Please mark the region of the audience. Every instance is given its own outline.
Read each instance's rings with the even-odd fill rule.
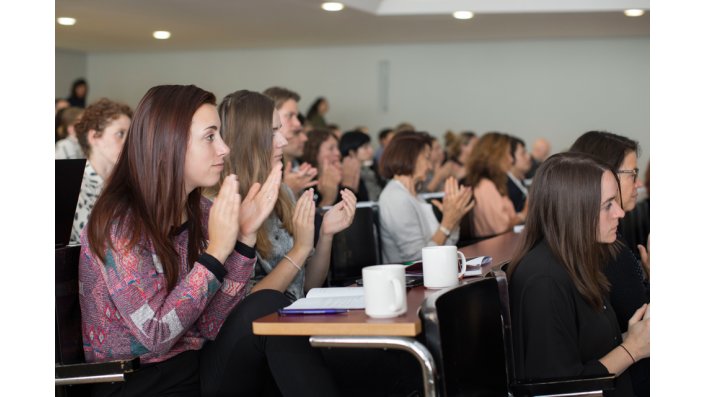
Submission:
[[[275,86],[265,90],[263,94],[267,96],[273,100],[281,121],[281,133],[288,143],[283,149],[284,163],[284,176],[283,181],[294,193],[297,197],[302,193],[304,189],[317,185],[315,179],[319,170],[307,163],[299,163],[299,159],[303,154],[304,146],[308,138],[298,117],[298,102],[301,98],[297,93],[285,88]]]
[[[330,263],[333,236],[350,225],[354,216],[356,199],[348,189],[341,192],[342,200],[323,215],[319,238],[314,250],[314,222],[315,208],[312,189],[306,190],[297,201],[288,187],[283,185],[267,195],[277,198],[274,211],[257,233],[257,259],[252,280],[252,292],[271,288],[283,293],[292,301],[303,297],[310,288],[321,287],[326,279]],[[240,183],[240,194],[249,196],[271,183],[265,180],[275,178],[280,174],[283,149],[288,143],[280,131],[281,123],[273,101],[264,95],[251,91],[241,90],[225,96],[219,106],[222,134],[231,151],[225,160],[226,173],[236,172]]]
[[[417,185],[425,181],[427,173],[430,169],[431,140],[427,135],[410,132],[397,135],[390,143],[383,154],[380,165],[384,177],[390,179],[379,198],[379,209],[380,231],[382,242],[383,263],[400,263],[417,260],[421,257],[421,249],[426,246],[443,245],[454,245],[458,238],[458,225],[463,216],[473,207],[471,188],[460,186],[453,176],[445,181],[445,194],[442,204],[436,200],[432,201],[442,214],[442,218],[439,222],[433,212],[432,206],[417,196]]]
[[[87,159],[72,228],[70,243],[78,243],[80,234],[87,222],[95,203],[103,188],[103,184],[108,178],[118,159],[127,135],[132,115],[131,109],[126,105],[102,98],[85,109],[78,122],[75,126],[76,136]]]
[[[530,156],[526,150],[524,141],[516,137],[510,137],[510,150],[512,154],[512,165],[507,175],[508,179],[507,184],[507,189],[508,195],[514,206],[515,212],[520,212],[524,209],[528,194],[528,189],[524,182],[526,174],[531,166]]]
[[[327,99],[323,97],[318,97],[313,103],[308,110],[306,115],[306,119],[311,125],[315,129],[324,129],[329,127],[325,119],[325,115],[329,109],[329,105]]]
[[[609,300],[605,299],[610,289],[610,283],[601,269],[619,248],[616,231],[619,219],[625,215],[621,207],[618,177],[614,172],[588,155],[580,153],[562,153],[550,157],[539,169],[532,184],[532,194],[522,243],[508,270],[516,374],[518,379],[538,379],[616,374],[616,390],[605,395],[632,396],[632,386],[629,373],[625,370],[650,354],[650,319],[644,318],[648,305],[643,305],[632,313],[624,335],[620,329],[615,312]]]
[[[471,186],[474,190],[476,205],[471,214],[472,237],[481,238],[491,236],[508,231],[518,224],[523,223],[526,215],[527,207],[522,211],[517,212],[508,196],[507,187],[507,174],[510,170],[512,165],[512,159],[510,139],[508,135],[496,132],[490,132],[485,134],[478,140],[467,161],[467,170],[466,185]]]
[[[622,332],[627,331],[630,319],[635,310],[650,301],[648,255],[645,249],[641,252],[643,256],[641,265],[637,259],[638,252],[633,252],[628,246],[622,231],[622,221],[617,230],[617,254],[609,260],[604,272],[611,286],[609,298]],[[626,137],[603,131],[589,131],[579,137],[569,149],[574,152],[586,153],[593,156],[608,166],[610,170],[616,174],[620,192],[619,202],[624,212],[630,212],[636,207],[637,189],[642,185],[638,178],[637,157],[639,150],[638,143]],[[635,394],[639,396],[649,395],[649,380],[650,360],[647,359],[630,368]]]
[[[71,107],[64,109],[61,113],[61,124],[58,131],[61,138],[55,145],[55,159],[59,160],[64,159],[76,159],[85,158],[76,134],[75,125],[78,121],[83,109],[76,107]]]
[[[218,184],[229,150],[220,135],[214,95],[193,86],[160,86],[150,89],[137,107],[124,153],[119,159],[81,239],[82,245],[79,272],[85,357],[88,363],[140,357],[141,368],[127,376],[125,382],[94,384],[92,396],[190,395],[260,395],[265,387],[272,388],[269,372],[283,395],[339,395],[319,351],[310,347],[306,337],[265,337],[252,335],[251,321],[289,303],[279,291],[263,290],[245,297],[247,283],[255,263],[256,232],[272,210],[274,201],[268,193],[279,188],[279,172],[260,193],[241,200],[237,177],[231,174],[225,178],[213,205],[201,195],[201,189]]]
[[[527,173],[525,178],[529,179],[533,178],[537,170],[540,165],[551,153],[551,146],[549,141],[545,138],[538,138],[533,144],[531,154],[531,167]]]
[[[216,96],[195,86],[166,85],[150,88],[133,114],[129,106],[103,98],[85,108],[88,82],[79,78],[73,82],[69,99],[56,101],[56,159],[87,158],[70,241],[82,245],[79,270],[83,341],[87,363],[140,357],[142,367],[121,383],[104,383],[93,386],[93,395],[315,395],[363,394],[369,389],[410,391],[419,387],[408,368],[412,360],[399,354],[323,351],[311,348],[307,338],[253,336],[251,322],[302,297],[312,288],[324,286],[330,266],[333,236],[352,225],[357,201],[378,201],[382,263],[407,263],[420,259],[422,247],[457,244],[461,221],[475,239],[492,237],[525,222],[521,244],[508,269],[516,374],[519,380],[617,374],[615,396],[649,396],[650,321],[646,315],[650,298],[648,242],[640,241],[637,250],[627,244],[623,217],[637,206],[639,143],[605,131],[589,131],[578,138],[568,152],[550,156],[551,144],[544,138],[536,139],[529,156],[524,140],[502,133],[446,132],[446,153],[437,138],[406,123],[379,131],[379,148],[374,152],[366,127],[342,133],[338,126],[325,122],[330,103],[323,96],[316,99],[304,117],[298,110],[299,94],[275,85],[260,93],[241,89],[226,96],[216,108]],[[359,366],[364,381],[346,380],[349,365]],[[418,193],[443,191],[444,198],[427,203]]]
[[[376,167],[373,166],[373,150],[371,144],[371,139],[369,135],[363,132],[357,131],[349,131],[342,135],[339,146],[341,154],[344,158],[350,156],[356,158],[360,166],[360,179],[357,197],[359,201],[377,201],[383,187],[383,181],[376,171]]]

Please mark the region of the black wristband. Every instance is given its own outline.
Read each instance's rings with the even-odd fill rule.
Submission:
[[[255,257],[256,253],[255,247],[251,247],[239,241],[237,241],[235,247],[235,251],[246,257],[251,259]]]
[[[222,283],[227,272],[223,265],[218,259],[207,253],[203,253],[198,257],[198,262],[204,266]]]

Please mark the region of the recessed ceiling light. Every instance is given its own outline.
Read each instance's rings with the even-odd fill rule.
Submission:
[[[156,39],[164,40],[165,39],[169,39],[171,35],[171,33],[167,31],[157,31],[153,32],[153,37]]]
[[[326,11],[334,12],[336,11],[340,11],[344,9],[344,5],[342,3],[336,2],[324,2],[326,3],[322,3],[321,8]]]
[[[69,26],[73,26],[76,22],[76,20],[75,18],[67,17],[59,17],[58,19],[57,17],[57,22],[61,25]]]
[[[640,9],[629,9],[624,11],[624,14],[629,17],[638,17],[643,15],[644,14],[644,10]]]
[[[454,18],[464,20],[473,18],[474,15],[473,12],[469,11],[457,11],[453,13],[453,16]]]

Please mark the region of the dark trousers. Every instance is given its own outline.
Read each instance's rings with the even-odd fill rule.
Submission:
[[[338,396],[339,392],[319,350],[311,348],[307,337],[271,337],[257,336],[252,333],[252,321],[289,304],[288,300],[283,294],[273,290],[262,290],[248,296],[235,308],[221,328],[215,340],[207,342],[201,350],[185,352],[163,362],[145,366],[127,377],[125,382],[94,385],[93,396],[256,396],[280,392],[285,396]],[[276,384],[271,383],[273,378]]]

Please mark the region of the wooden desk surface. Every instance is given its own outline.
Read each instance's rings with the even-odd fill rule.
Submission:
[[[495,267],[505,263],[512,259],[515,251],[518,247],[521,240],[521,234],[511,231],[458,249],[468,258],[480,256],[491,256],[493,260],[490,266],[483,268],[483,275],[490,271]]]
[[[437,291],[420,286],[410,289],[407,293],[407,312],[402,316],[389,319],[374,319],[367,316],[363,309],[350,311],[344,314],[328,315],[295,315],[281,316],[275,313],[263,317],[253,322],[253,332],[257,335],[290,335],[309,336],[313,335],[358,336],[402,336],[413,337],[421,333],[421,323],[418,312],[423,300]],[[483,267],[483,276],[495,267],[511,259],[515,248],[520,240],[520,234],[509,232],[460,249],[466,257],[487,256],[492,256],[493,262]]]

